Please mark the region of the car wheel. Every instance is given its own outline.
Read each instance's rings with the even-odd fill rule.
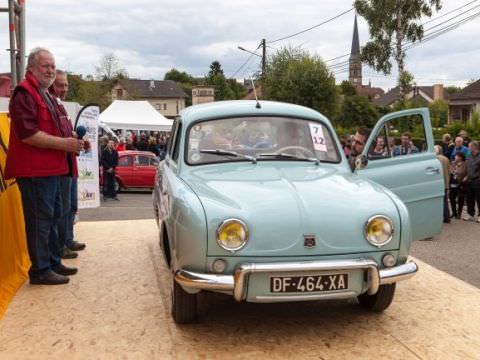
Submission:
[[[197,294],[189,294],[172,278],[173,283],[172,287],[171,300],[171,314],[174,320],[178,324],[186,324],[194,322],[196,318],[197,312]]]
[[[361,305],[365,308],[372,311],[377,312],[381,312],[388,308],[392,302],[394,297],[396,285],[395,283],[391,284],[381,285],[377,293],[373,295],[369,295],[365,293],[359,296],[358,295],[358,300]]]

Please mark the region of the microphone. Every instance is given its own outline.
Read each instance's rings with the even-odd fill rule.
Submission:
[[[77,138],[81,140],[86,134],[87,130],[85,126],[79,125],[81,126],[77,126],[76,130],[77,136]],[[89,152],[90,150],[90,144],[88,140],[85,140],[83,145],[83,149],[85,153]]]
[[[85,127],[81,125],[76,128],[77,137],[78,139],[82,139],[85,135],[87,131],[86,127]]]

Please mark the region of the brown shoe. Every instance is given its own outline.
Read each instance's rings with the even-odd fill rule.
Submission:
[[[69,282],[69,278],[66,276],[61,275],[53,271],[49,271],[44,275],[36,277],[30,277],[30,284],[35,285],[58,285],[65,284]]]

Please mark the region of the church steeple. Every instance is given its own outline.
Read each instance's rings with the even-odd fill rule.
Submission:
[[[362,85],[362,66],[360,58],[360,48],[358,31],[357,20],[357,15],[355,14],[354,26],[352,42],[351,52],[349,60],[349,80],[351,84],[355,86],[358,85]]]

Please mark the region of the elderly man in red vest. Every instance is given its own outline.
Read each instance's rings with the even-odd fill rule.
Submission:
[[[72,132],[65,128],[62,116],[48,90],[55,79],[55,59],[48,49],[36,48],[31,51],[28,58],[26,78],[15,88],[10,103],[11,128],[5,174],[7,178],[16,178],[22,195],[28,249],[32,265],[29,271],[30,283],[52,285],[69,283],[68,275],[76,274],[77,269],[64,266],[61,262],[61,256],[58,235],[57,223],[62,210],[62,201],[60,185],[63,177],[71,173],[68,157],[70,152],[80,152],[84,142],[74,137]]]

